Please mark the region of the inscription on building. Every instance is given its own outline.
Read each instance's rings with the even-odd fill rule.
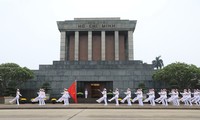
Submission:
[[[114,24],[79,24],[78,23],[77,28],[81,29],[88,28],[94,28],[92,29],[97,28],[114,28],[117,26]]]

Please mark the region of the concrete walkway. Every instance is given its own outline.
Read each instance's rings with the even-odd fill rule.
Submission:
[[[172,109],[17,109],[19,110],[13,109],[4,109],[0,110],[0,120],[199,120],[200,118],[200,111],[198,110],[186,110],[182,109],[178,110]]]
[[[185,105],[175,106],[170,105],[168,106],[163,106],[159,104],[155,106],[152,106],[148,104],[144,104],[144,106],[140,106],[137,104],[133,104],[132,106],[128,106],[125,104],[120,104],[119,106],[115,106],[115,104],[109,104],[106,106],[105,106],[102,104],[71,104],[67,106],[65,106],[62,104],[47,104],[43,106],[41,106],[37,104],[20,104],[19,106],[15,104],[0,104],[0,109],[187,109],[200,110],[200,106],[192,105],[194,106],[183,106]]]

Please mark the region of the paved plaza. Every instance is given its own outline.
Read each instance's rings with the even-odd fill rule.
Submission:
[[[44,106],[40,106],[37,104],[20,104],[19,106],[14,104],[0,104],[0,120],[199,120],[200,118],[200,106],[186,106],[182,105],[178,107],[170,105],[166,107],[165,107],[161,105],[151,106],[148,104],[143,105],[145,106],[139,106],[135,104],[131,106],[127,106],[126,104],[122,104],[119,106],[115,106],[114,104],[110,104],[107,106],[102,105],[104,104],[70,104],[69,106],[65,106],[62,104],[47,104]]]
[[[39,105],[37,104],[39,103],[34,103],[36,104],[20,104],[19,106],[15,104],[0,104],[0,110],[3,109],[180,109],[195,110],[199,110],[200,112],[200,106],[192,105],[194,106],[185,106],[182,104],[179,106],[175,106],[171,105],[167,106],[163,106],[160,104],[155,105],[157,106],[152,106],[148,104],[144,104],[144,106],[139,106],[138,104],[134,104],[131,106],[126,105],[128,104],[121,104],[118,106],[117,106],[114,104],[109,104],[106,106],[105,107],[103,103],[101,104],[85,104],[77,103],[79,104],[70,103],[70,105],[66,106],[62,104],[49,104],[49,103],[43,106]]]
[[[0,112],[0,120],[199,120],[200,118],[200,111],[198,110],[191,110],[177,109],[179,110],[171,109],[1,109]]]

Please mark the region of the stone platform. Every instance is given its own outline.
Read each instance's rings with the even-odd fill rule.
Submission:
[[[192,105],[194,106],[185,106],[181,104],[180,106],[174,106],[170,105],[168,106],[164,106],[160,105],[152,106],[148,104],[146,104],[143,106],[139,106],[138,104],[134,104],[131,106],[127,106],[127,104],[121,104],[118,106],[117,106],[114,104],[109,104],[106,106],[103,105],[105,104],[71,104],[67,106],[65,106],[62,104],[47,104],[43,106],[41,106],[37,104],[20,104],[19,106],[15,104],[11,104],[7,105],[3,104],[0,104],[0,109],[177,109],[196,110],[200,110],[200,106]]]

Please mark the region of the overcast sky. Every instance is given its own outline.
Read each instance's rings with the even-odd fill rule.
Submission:
[[[200,57],[199,53],[200,49],[200,0],[120,0],[46,0],[0,0],[0,64],[2,63],[13,62],[18,64],[23,67],[25,66],[31,69],[38,69],[39,64],[52,64],[52,61],[59,60],[60,44],[60,34],[57,27],[56,21],[71,20],[78,17],[120,17],[123,19],[137,20],[136,28],[134,34],[134,60],[141,60],[146,63],[150,63],[157,56],[161,55],[165,65],[175,62],[183,62],[196,65],[200,68]]]

